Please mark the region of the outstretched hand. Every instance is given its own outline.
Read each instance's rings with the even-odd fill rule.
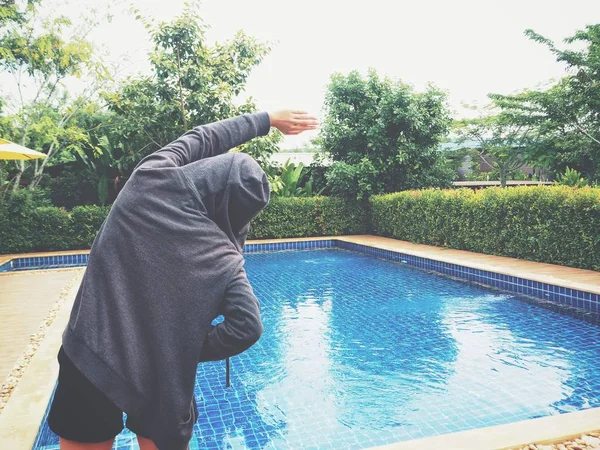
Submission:
[[[286,110],[269,113],[271,122],[271,126],[276,128],[286,135],[296,135],[309,130],[314,130],[318,128],[319,124],[316,117],[308,114],[307,112],[296,110]]]

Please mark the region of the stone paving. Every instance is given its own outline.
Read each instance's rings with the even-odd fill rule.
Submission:
[[[559,443],[550,445],[546,444],[531,444],[527,446],[521,447],[517,450],[579,450],[600,449],[600,432],[595,432],[582,435],[578,438],[576,438]]]
[[[46,328],[51,324],[54,317],[61,304],[61,300],[71,286],[73,278],[81,269],[75,270],[65,270],[21,272],[0,275],[0,316],[2,323],[0,330],[0,413],[9,398],[21,375],[45,334]]]

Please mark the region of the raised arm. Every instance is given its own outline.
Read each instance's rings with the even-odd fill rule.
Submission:
[[[194,128],[176,140],[145,158],[140,164],[140,167],[166,167],[183,166],[198,160],[221,154],[256,137],[268,134],[271,126],[268,112],[253,114],[247,114]]]
[[[200,361],[211,361],[225,359],[243,352],[253,345],[260,337],[263,331],[258,302],[248,281],[243,267],[231,281],[227,289],[219,312],[224,316],[224,321],[212,328],[205,340],[200,356]]]
[[[172,167],[183,166],[198,160],[221,154],[254,138],[268,134],[271,126],[279,129],[282,133],[291,135],[300,133],[304,131],[316,129],[318,125],[316,118],[302,111],[279,111],[271,113],[264,112],[252,114],[247,114],[194,128],[176,140],[145,158],[141,162],[138,167],[153,168],[158,167]]]

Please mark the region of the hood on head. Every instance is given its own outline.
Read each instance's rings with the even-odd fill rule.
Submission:
[[[199,193],[201,202],[205,207],[208,218],[215,222],[241,252],[249,230],[249,222],[268,204],[270,195],[270,187],[265,173],[252,157],[242,153],[229,153],[197,161],[182,168],[190,180],[191,179]]]

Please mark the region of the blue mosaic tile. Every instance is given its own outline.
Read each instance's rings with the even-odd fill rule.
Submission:
[[[598,313],[598,295],[589,302],[583,301],[585,295],[596,295],[581,291],[565,288],[507,275],[485,271],[475,270],[474,274],[468,267],[422,258],[417,258],[397,252],[375,249],[367,246],[341,241],[335,241],[335,246],[344,249],[374,256],[378,258],[394,261],[401,261],[411,266],[439,273],[468,281],[473,281],[496,289],[552,301],[561,304],[575,307],[593,315],[588,318],[592,321],[600,323],[600,317]]]
[[[80,255],[70,255],[48,256],[24,258],[16,258],[9,262],[11,265],[4,270],[0,270],[1,271],[10,271],[29,270],[46,269],[83,266],[87,264],[88,258],[88,254],[82,254]]]
[[[200,410],[190,449],[278,450],[283,449],[359,449],[445,433],[495,425],[600,406],[600,327],[531,303],[517,295],[463,283],[410,267],[426,262],[384,251],[368,253],[379,258],[334,248],[316,251],[296,252],[255,251],[247,255],[246,271],[261,305],[265,333],[256,346],[231,360],[232,388],[225,388],[224,362],[199,364],[194,393]],[[43,423],[34,450],[58,450],[57,441]],[[136,450],[135,437],[127,429],[116,439],[115,450]],[[518,286],[520,281],[501,278],[496,281]],[[452,269],[476,275],[476,271],[458,266]]]
[[[325,240],[267,243],[263,244],[247,244],[243,250],[247,254],[278,251],[297,250],[327,249],[336,247],[369,255],[378,258],[403,263],[413,267],[436,272],[470,282],[474,282],[498,289],[551,301],[559,304],[576,307],[593,314],[600,320],[598,316],[599,302],[598,295],[507,275],[474,269],[458,265],[371,247],[332,239]],[[81,266],[87,264],[88,254],[81,255],[64,255],[45,257],[17,258],[0,266],[0,272],[74,266]]]
[[[318,249],[325,248],[331,248],[335,245],[333,240],[318,240],[316,241],[283,242],[281,243],[255,244],[247,244],[244,248],[244,253],[267,252],[273,251],[296,250]]]
[[[13,269],[12,261],[8,261],[0,265],[0,273],[5,272],[12,271]]]

